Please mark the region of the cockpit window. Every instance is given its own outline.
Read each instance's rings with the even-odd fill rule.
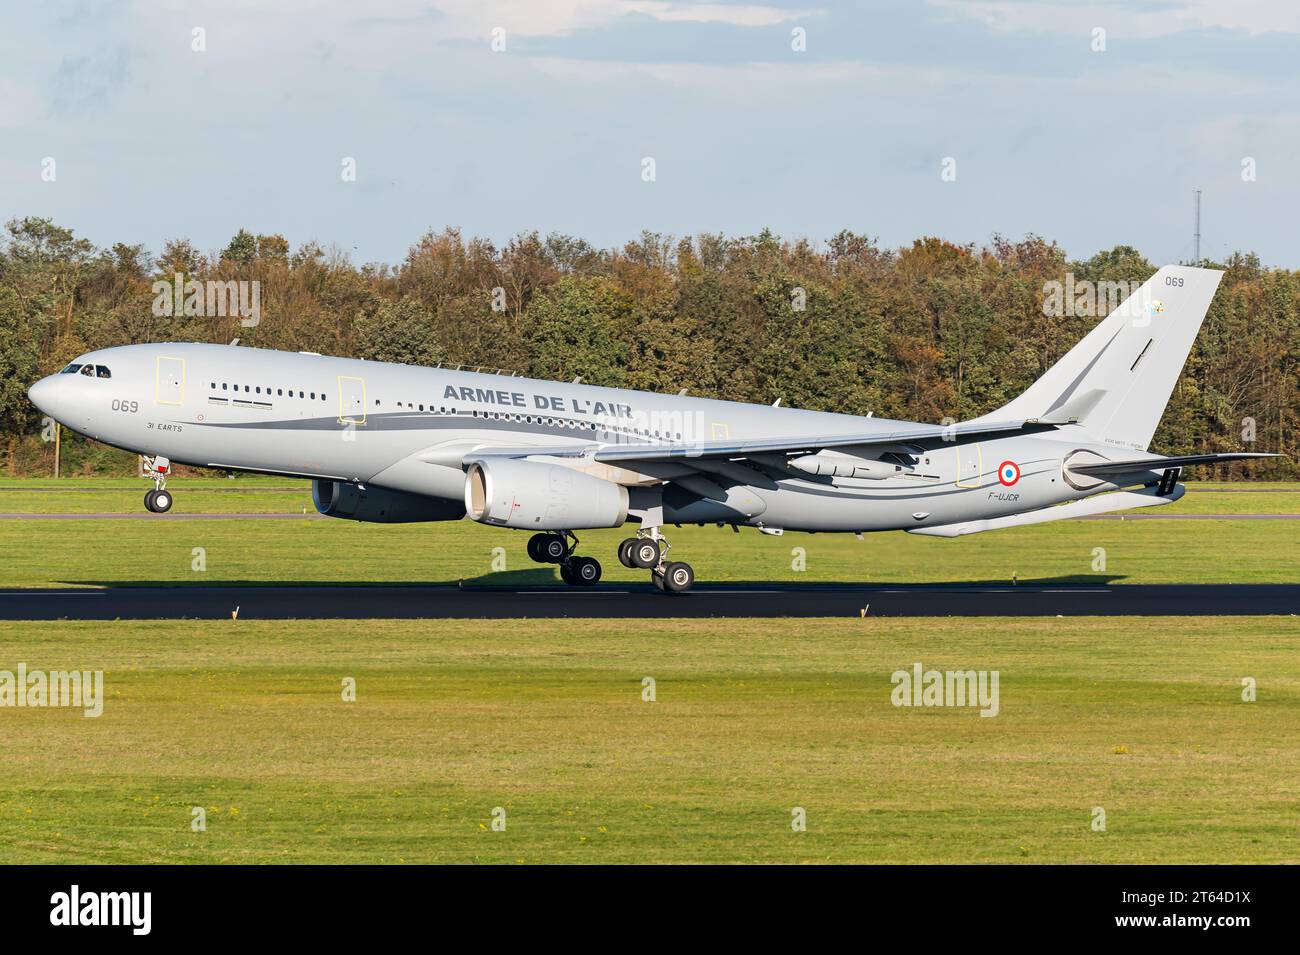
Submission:
[[[98,365],[96,368],[96,377],[103,379],[107,379],[111,378],[111,370],[106,366]]]
[[[94,365],[87,364],[82,367],[80,372],[83,376],[94,377],[95,372]]]
[[[77,363],[71,363],[59,372],[62,374],[75,374],[83,367]]]

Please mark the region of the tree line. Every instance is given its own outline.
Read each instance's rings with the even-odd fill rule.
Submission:
[[[821,244],[772,235],[671,237],[648,232],[618,249],[600,249],[569,235],[522,233],[501,246],[450,228],[421,236],[399,264],[354,264],[340,250],[309,242],[294,250],[282,236],[239,232],[222,252],[202,253],[186,239],[169,240],[156,255],[139,243],[100,248],[46,218],[9,221],[0,248],[0,451],[7,474],[49,474],[53,450],[25,393],[30,383],[93,348],[150,341],[206,341],[420,364],[447,363],[511,370],[527,376],[729,399],[931,422],[974,417],[1002,405],[1028,386],[1102,318],[1083,308],[1045,308],[1050,284],[1142,283],[1156,270],[1136,249],[1124,245],[1074,261],[1055,243],[1033,235],[1017,242],[997,236],[981,247],[925,237],[904,248],[883,248],[869,236],[843,231]],[[1254,254],[1236,253],[1216,266],[1227,271],[1152,447],[1162,453],[1267,449],[1290,455],[1277,463],[1221,465],[1215,476],[1300,477],[1295,455],[1300,359],[1300,271],[1264,268]],[[260,282],[258,320],[159,308],[159,283]],[[72,441],[63,450],[73,472],[121,472],[134,466],[131,457]]]

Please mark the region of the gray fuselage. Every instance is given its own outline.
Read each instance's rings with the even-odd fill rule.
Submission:
[[[498,375],[220,345],[167,343],[124,346],[88,353],[76,362],[106,368],[109,375],[58,374],[39,381],[30,392],[37,407],[77,432],[120,448],[189,465],[352,482],[461,502],[465,495],[464,455],[479,449],[682,444],[710,440],[895,433],[907,430],[907,422]],[[1072,425],[1047,433],[927,448],[901,446],[883,451],[910,465],[884,480],[820,477],[793,470],[779,457],[691,464],[662,462],[630,469],[570,461],[565,464],[633,488],[657,488],[665,503],[663,522],[728,522],[775,529],[860,532],[925,527],[1018,514],[1115,488],[1102,482],[1081,491],[1065,480],[1062,461],[1080,448],[1112,453]],[[702,474],[726,495],[720,502],[692,489]]]

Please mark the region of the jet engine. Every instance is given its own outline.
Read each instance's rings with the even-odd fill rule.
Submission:
[[[475,461],[468,469],[465,486],[465,510],[472,519],[483,523],[522,529],[547,530],[570,530],[621,526],[627,518],[628,492],[625,487],[566,467],[534,461],[502,457]]]
[[[459,501],[415,494],[342,481],[315,479],[312,483],[313,501],[319,513],[330,517],[377,523],[401,523],[458,520],[464,516],[464,509]]]

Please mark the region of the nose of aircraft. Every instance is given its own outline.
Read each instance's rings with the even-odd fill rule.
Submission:
[[[29,399],[39,410],[52,417],[58,417],[55,407],[57,400],[56,396],[59,389],[58,375],[50,375],[36,382],[29,388],[28,395]]]
[[[28,390],[29,400],[44,414],[70,427],[79,427],[84,424],[85,410],[84,396],[79,400],[77,393],[76,383],[68,380],[75,376],[57,375],[48,376],[34,383]]]

